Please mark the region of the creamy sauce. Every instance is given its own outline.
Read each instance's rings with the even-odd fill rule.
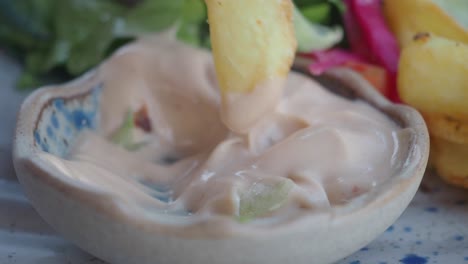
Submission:
[[[247,120],[248,125],[240,124],[242,134],[233,132],[224,125],[220,113],[220,98],[214,74],[212,59],[209,53],[191,48],[170,40],[142,41],[122,51],[111,59],[99,74],[110,81],[105,87],[102,102],[102,126],[98,132],[83,132],[76,141],[66,158],[59,158],[43,152],[42,157],[50,161],[67,176],[97,190],[119,197],[123,204],[175,214],[240,216],[244,205],[280,186],[288,185],[285,197],[265,198],[269,207],[262,216],[274,216],[297,210],[325,210],[332,206],[345,203],[369,190],[394,174],[398,169],[399,140],[402,130],[384,115],[365,103],[346,100],[331,93],[309,78],[293,73],[289,75],[278,104],[259,121],[254,124],[248,122],[250,110],[244,112],[245,119],[236,116],[240,123]],[[150,142],[138,151],[130,151],[110,142],[109,137],[119,126],[128,108],[136,111],[145,104],[153,128],[151,134],[135,128],[134,135],[137,142]],[[254,99],[262,103],[262,95]]]
[[[232,131],[243,134],[247,133],[266,115],[270,112],[275,111],[276,106],[282,97],[283,89],[286,81],[285,78],[277,77],[262,82],[255,87],[254,90],[248,93],[241,93],[227,92],[222,95],[222,103],[220,109],[221,118],[224,124]]]

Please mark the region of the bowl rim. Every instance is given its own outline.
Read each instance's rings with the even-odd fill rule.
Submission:
[[[54,99],[59,98],[68,98],[88,93],[105,80],[100,80],[98,72],[101,68],[106,66],[110,58],[95,68],[74,80],[60,85],[50,85],[42,87],[30,94],[22,104],[18,114],[17,124],[13,146],[13,161],[19,180],[23,184],[21,172],[18,168],[23,167],[41,182],[58,191],[66,194],[68,198],[90,208],[100,214],[125,224],[136,225],[143,225],[157,233],[195,238],[217,238],[235,236],[266,236],[288,232],[291,228],[302,229],[311,224],[316,219],[324,216],[329,217],[330,222],[337,220],[341,217],[359,214],[365,214],[367,210],[378,208],[382,203],[387,203],[404,190],[411,188],[414,184],[419,185],[425,171],[429,154],[429,134],[422,116],[414,109],[405,105],[395,104],[386,99],[361,77],[349,69],[339,68],[328,70],[318,79],[320,83],[334,82],[346,87],[344,91],[352,91],[344,97],[361,98],[394,120],[403,127],[415,130],[409,146],[407,161],[409,165],[401,169],[398,173],[370,191],[354,199],[352,203],[332,208],[329,212],[315,213],[306,212],[300,215],[293,221],[274,227],[275,233],[269,228],[240,224],[231,217],[221,216],[212,217],[208,222],[219,223],[225,228],[217,228],[212,230],[208,228],[189,229],[195,225],[207,226],[207,219],[200,222],[195,222],[189,226],[170,225],[133,215],[122,209],[114,198],[109,195],[84,187],[79,183],[73,182],[61,172],[46,162],[38,158],[39,147],[35,145],[33,134],[36,125],[41,117],[42,109]],[[294,70],[310,76],[304,67],[296,65]],[[128,48],[136,44],[129,44],[123,48]],[[393,188],[384,188],[390,184]],[[113,56],[118,56],[118,52]]]

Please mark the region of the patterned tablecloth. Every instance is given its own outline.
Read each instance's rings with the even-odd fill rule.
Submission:
[[[365,264],[370,263],[381,264],[388,263],[419,264],[432,263],[447,264],[468,263],[468,192],[448,186],[431,173],[427,173],[419,191],[411,204],[399,219],[383,234],[370,244],[351,256],[339,262],[339,264]],[[11,160],[11,143],[15,122],[16,113],[21,102],[27,94],[18,92],[13,89],[14,82],[21,70],[18,65],[0,53],[0,209],[0,264],[103,264],[103,262],[82,251],[56,234],[37,214],[24,195],[16,179]]]

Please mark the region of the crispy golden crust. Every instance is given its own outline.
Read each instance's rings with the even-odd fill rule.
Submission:
[[[464,188],[468,189],[468,178],[464,177],[460,177],[460,175],[452,174],[450,172],[442,170],[438,170],[436,169],[437,172],[441,177],[444,181],[450,184],[455,186]]]
[[[468,144],[468,116],[460,115],[451,115],[440,113],[431,113],[421,112],[424,118],[428,127],[430,128],[430,132],[433,136],[457,143],[462,144]]]
[[[431,161],[439,175],[446,181],[451,184],[461,187],[468,188],[468,144],[461,144],[438,137],[434,136],[431,139],[432,148],[431,149]]]
[[[408,43],[402,50],[399,63],[398,76],[398,91],[401,98],[404,102],[426,113],[441,113],[454,117],[454,119],[468,119],[468,109],[467,105],[468,97],[468,45],[449,39],[440,37],[434,34],[426,34],[421,33],[416,36],[412,42]]]

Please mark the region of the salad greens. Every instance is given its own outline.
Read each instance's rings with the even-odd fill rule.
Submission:
[[[342,40],[343,36],[343,30],[340,26],[336,26],[332,28],[327,27],[322,25],[311,22],[306,17],[302,15],[300,11],[296,8],[294,11],[294,20],[295,32],[298,46],[297,48],[299,52],[309,52],[318,50],[322,50],[330,48],[338,43]],[[305,11],[308,11],[308,15],[312,17],[311,10],[321,11],[325,11],[319,5],[318,9],[313,9],[309,8]],[[318,19],[322,19],[320,16],[314,16]]]
[[[34,85],[37,78],[58,68],[63,68],[70,77],[78,75],[91,68],[97,64],[116,48],[128,41],[143,35],[168,29],[173,26],[177,26],[177,33],[180,38],[195,45],[202,43],[198,29],[205,21],[206,15],[202,0],[149,0],[143,1],[134,7],[128,7],[112,0],[32,0],[0,0],[0,43],[19,55],[24,60],[25,70],[20,85],[25,86]]]
[[[142,0],[134,1],[112,0],[0,0],[0,46],[9,50],[23,60],[25,68],[18,87],[37,87],[42,77],[58,72],[67,79],[79,75],[96,65],[120,46],[142,35],[173,29],[179,39],[195,46],[210,48],[209,33],[205,5],[203,0]],[[317,32],[331,36],[328,45],[333,45],[341,41],[340,28],[336,28],[337,23],[336,19],[344,8],[341,0],[296,0],[300,18],[298,40],[301,52],[310,51],[318,47],[310,46],[311,40],[317,37]],[[316,30],[308,33],[309,29]]]

